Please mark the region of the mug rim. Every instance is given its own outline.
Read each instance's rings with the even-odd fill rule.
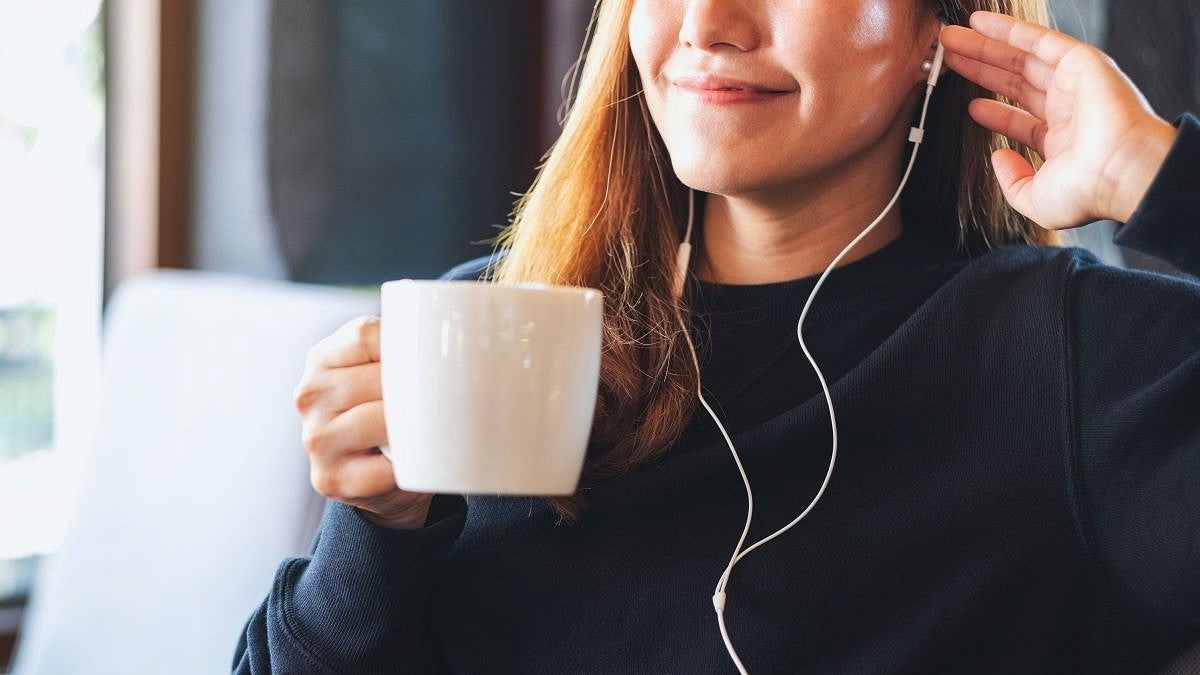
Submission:
[[[520,292],[529,291],[576,295],[582,295],[595,294],[603,297],[603,293],[599,290],[594,288],[581,286],[550,284],[542,282],[523,281],[519,282],[499,282],[489,281],[418,279],[403,278],[382,282],[381,287],[381,292],[389,288],[396,288],[406,286],[470,289],[479,289],[482,285],[492,289],[500,289],[513,290]]]

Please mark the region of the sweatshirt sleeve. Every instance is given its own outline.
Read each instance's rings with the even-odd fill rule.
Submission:
[[[1163,165],[1129,222],[1120,228],[1114,236],[1114,242],[1161,259],[1194,276],[1200,276],[1200,117],[1193,113],[1184,113],[1174,122],[1179,134]]]
[[[1200,638],[1200,284],[1197,280],[1103,266],[1089,256],[1076,256],[1068,271],[1065,304],[1072,441],[1076,504],[1084,536],[1112,604],[1110,617],[1121,634],[1145,644],[1180,645]],[[1189,274],[1200,276],[1200,119],[1190,113],[1177,120],[1180,134],[1137,211],[1117,235],[1117,242],[1163,259]]]
[[[311,556],[288,559],[279,568],[269,595],[248,620],[233,658],[234,673],[428,673],[437,670],[436,636],[430,623],[430,603],[434,573],[463,529],[467,504],[460,496],[435,495],[425,527],[414,530],[392,530],[371,524],[353,507],[329,501]]]

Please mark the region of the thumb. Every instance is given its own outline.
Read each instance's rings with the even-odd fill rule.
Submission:
[[[1013,208],[1023,215],[1037,222],[1033,214],[1033,205],[1031,185],[1035,172],[1033,167],[1025,157],[1013,150],[1005,148],[992,152],[991,159],[997,180],[1004,196]]]

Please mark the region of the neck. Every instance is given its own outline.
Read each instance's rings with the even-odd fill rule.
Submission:
[[[708,194],[695,273],[700,280],[728,284],[763,284],[796,279],[821,273],[849,242],[878,217],[895,192],[909,154],[895,152],[896,144],[882,143],[855,160],[797,186],[736,195]],[[898,201],[880,223],[838,263],[848,264],[874,253],[899,237],[903,229]]]
[[[697,261],[696,276],[703,281],[727,284],[764,284],[790,280],[820,274],[851,240],[878,215],[877,211],[860,219],[841,223],[801,218],[802,226],[788,227],[786,220],[770,216],[756,218],[734,215],[732,205],[728,216],[720,216],[711,223],[706,215],[703,233],[703,250]],[[889,215],[839,261],[839,265],[848,264],[872,254],[900,236],[903,227],[898,213]],[[737,225],[731,223],[732,218],[738,218]]]

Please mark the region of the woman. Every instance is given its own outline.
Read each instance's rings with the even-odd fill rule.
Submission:
[[[578,92],[560,138],[499,243],[506,255],[462,265],[446,276],[588,285],[606,292],[606,334],[600,393],[582,488],[573,499],[474,498],[401,492],[376,447],[385,441],[379,386],[377,321],[370,316],[347,325],[312,349],[297,395],[315,489],[332,500],[312,556],[284,562],[271,593],[247,625],[234,665],[244,672],[732,672],[1152,672],[1200,636],[1200,365],[1200,284],[1102,266],[1083,251],[1052,248],[1054,231],[1105,217],[1125,223],[1118,239],[1200,273],[1200,207],[1196,198],[1200,121],[1185,115],[1176,128],[1157,117],[1108,58],[1047,28],[1041,0],[785,0],[605,0],[599,6]],[[832,429],[820,382],[799,348],[797,320],[822,271],[872,220],[878,223],[841,261],[811,305],[802,334],[830,385],[841,446],[830,482]],[[897,209],[887,208],[905,173],[940,35],[948,70],[930,100],[925,142]],[[681,298],[672,289],[692,195],[698,234]],[[728,569],[731,557],[806,511],[803,521]],[[712,589],[726,581],[724,611],[714,621]],[[699,386],[732,439],[697,405]],[[755,492],[749,524],[741,466]]]

